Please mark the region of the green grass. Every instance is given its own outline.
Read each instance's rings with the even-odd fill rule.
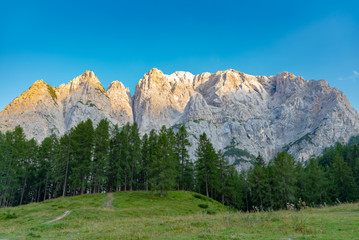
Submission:
[[[63,198],[12,208],[0,209],[0,239],[290,239],[359,239],[359,204],[345,204],[337,206],[314,209],[310,208],[298,212],[294,211],[288,211],[247,213],[229,212],[229,209],[217,202],[190,192],[169,192],[168,197],[162,198],[149,192],[118,192],[113,194],[114,200],[110,209],[105,208],[108,198],[106,194],[100,194]],[[68,210],[72,210],[71,214],[63,219],[49,224],[44,223],[61,215]],[[209,207],[204,209],[198,205],[205,204]],[[215,214],[204,214],[206,210]]]

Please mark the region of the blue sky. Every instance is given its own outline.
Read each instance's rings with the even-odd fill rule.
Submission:
[[[134,93],[135,85],[146,72],[155,67],[167,74],[177,71],[189,71],[194,74],[229,69],[234,69],[253,75],[273,75],[283,71],[288,71],[308,79],[325,79],[333,86],[343,91],[356,109],[359,110],[359,1],[225,1],[155,1],[35,1],[1,1],[0,6],[0,108],[2,109],[40,78],[52,86],[58,86],[71,80],[86,70],[94,71],[105,88],[114,80],[119,80]]]

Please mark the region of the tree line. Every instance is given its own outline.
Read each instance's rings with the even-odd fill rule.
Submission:
[[[101,120],[95,128],[91,120],[80,123],[60,138],[55,135],[48,136],[39,144],[34,140],[27,140],[22,128],[18,127],[4,134],[0,133],[0,207],[15,206],[65,196],[118,191],[158,191],[162,197],[169,190],[178,190],[195,191],[238,209],[248,211],[287,208],[289,203],[298,206],[298,200],[312,206],[355,201],[359,198],[359,156],[358,145],[343,146],[339,144],[329,149],[319,158],[309,160],[305,166],[301,162],[296,162],[292,156],[285,152],[278,153],[267,165],[259,154],[255,163],[248,171],[238,172],[225,158],[221,151],[216,151],[204,132],[200,137],[194,156],[190,158],[188,150],[190,145],[185,127],[181,126],[176,132],[163,126],[159,132],[153,130],[148,134],[140,135],[137,123],[127,124],[121,128],[117,126],[112,128],[107,120]]]

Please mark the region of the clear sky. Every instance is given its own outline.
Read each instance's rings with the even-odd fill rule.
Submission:
[[[114,80],[119,80],[134,93],[135,85],[151,68],[155,67],[167,74],[177,71],[189,71],[194,74],[229,69],[234,69],[253,75],[273,75],[283,71],[288,71],[308,79],[325,79],[333,86],[343,91],[357,110],[359,110],[359,1],[314,1],[274,1],[229,1],[225,0],[215,1],[158,0],[144,1],[133,0],[121,1],[64,1],[14,1],[0,1],[0,109],[2,109],[40,78],[52,86],[58,86],[71,80],[86,70],[94,71],[105,88]]]

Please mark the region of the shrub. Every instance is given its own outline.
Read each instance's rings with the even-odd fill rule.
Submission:
[[[202,203],[197,205],[201,208],[207,209],[208,208],[208,204],[207,204]]]
[[[2,214],[1,218],[6,219],[14,219],[18,217],[19,216],[15,213],[13,212],[12,214],[10,211],[6,211],[8,212]]]
[[[207,201],[206,200],[208,199],[204,196],[199,194],[193,194],[193,197],[203,200]]]
[[[213,215],[216,214],[216,211],[212,209],[207,209],[206,212],[207,210],[207,214]]]

